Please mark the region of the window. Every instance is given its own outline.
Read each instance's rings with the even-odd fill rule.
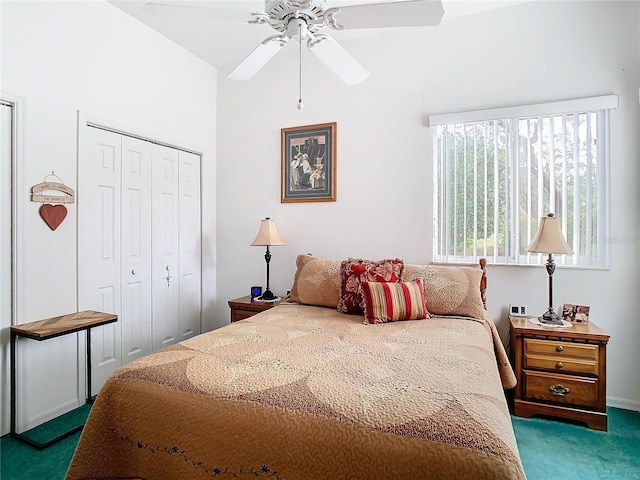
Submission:
[[[527,248],[537,229],[540,217],[552,212],[561,219],[565,237],[576,253],[566,256],[557,255],[556,264],[586,267],[607,267],[609,262],[606,242],[608,219],[608,110],[617,107],[617,96],[612,95],[579,100],[434,116],[430,117],[430,126],[434,127],[434,262],[475,263],[480,257],[497,264],[541,264],[542,255],[528,253]]]

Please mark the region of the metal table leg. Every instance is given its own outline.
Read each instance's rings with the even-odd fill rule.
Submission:
[[[17,390],[16,386],[17,382],[17,371],[16,373],[17,357],[16,340],[18,335],[12,331],[10,335],[11,363],[11,405],[10,436],[15,439],[23,442],[38,450],[42,450],[82,430],[85,424],[76,427],[50,440],[43,443],[39,442],[24,435],[16,432],[16,420]],[[90,365],[90,357],[88,357],[88,362]],[[90,389],[89,394],[90,397]]]

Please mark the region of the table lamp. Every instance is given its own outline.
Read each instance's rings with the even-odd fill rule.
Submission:
[[[553,309],[553,285],[552,280],[555,269],[555,265],[552,254],[573,254],[573,251],[566,241],[561,230],[561,223],[559,218],[555,217],[553,213],[549,213],[547,216],[540,218],[538,230],[527,250],[532,253],[541,253],[548,254],[546,265],[546,269],[548,273],[548,293],[549,299],[548,309],[539,319],[540,323],[550,325],[562,325],[563,323],[561,319]]]
[[[267,217],[263,220],[261,220],[259,231],[255,239],[251,244],[251,246],[266,246],[265,260],[266,262],[266,288],[262,295],[256,298],[256,300],[265,301],[276,301],[280,299],[272,293],[269,287],[269,267],[271,256],[269,246],[280,246],[285,245],[276,228],[275,221]]]

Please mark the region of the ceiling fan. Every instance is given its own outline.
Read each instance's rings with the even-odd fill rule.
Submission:
[[[335,30],[438,25],[444,14],[441,0],[416,0],[381,3],[360,3],[348,6],[330,7],[328,0],[265,0],[265,12],[254,12],[247,16],[235,10],[212,7],[210,3],[198,2],[187,2],[173,3],[156,1],[145,3],[144,9],[152,13],[169,8],[179,8],[198,9],[210,19],[217,20],[245,21],[254,24],[267,24],[278,33],[266,38],[229,74],[227,78],[238,80],[249,80],[263,67],[292,39],[301,45],[304,40],[309,49],[347,84],[352,85],[363,81],[369,77],[369,73],[350,53],[328,34],[319,32],[326,28]]]

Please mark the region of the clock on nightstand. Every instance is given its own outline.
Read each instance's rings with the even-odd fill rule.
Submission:
[[[606,394],[606,347],[610,336],[592,323],[572,323],[570,327],[551,327],[532,323],[528,317],[509,316],[510,324],[510,356],[518,382],[514,394],[514,415],[529,418],[535,415],[553,416],[583,422],[591,429],[607,431]]]

